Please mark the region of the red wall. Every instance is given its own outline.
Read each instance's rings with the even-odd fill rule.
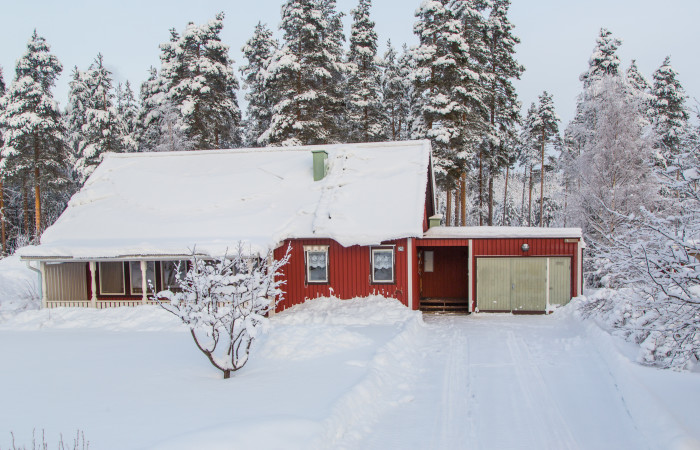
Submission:
[[[465,303],[468,296],[468,247],[452,247],[438,246],[434,247],[420,247],[419,251],[434,251],[434,272],[424,272],[422,276],[422,290],[421,297],[430,298],[441,298],[464,299]]]
[[[285,241],[283,245],[275,250],[275,258],[279,259],[283,257],[288,245],[292,246],[290,261],[282,270],[286,283],[282,288],[285,293],[284,298],[278,305],[277,310],[282,310],[310,299],[332,295],[342,299],[347,299],[377,294],[398,299],[405,305],[408,305],[407,256],[409,252],[407,239],[386,242],[382,245],[395,245],[395,284],[372,284],[370,277],[370,246],[358,246],[344,247],[330,239],[301,239]],[[304,250],[304,245],[329,245],[329,284],[306,284]],[[399,247],[403,247],[403,251],[399,251]]]

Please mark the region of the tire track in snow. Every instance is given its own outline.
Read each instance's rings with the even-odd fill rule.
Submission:
[[[473,395],[470,374],[469,341],[461,327],[453,317],[450,321],[451,334],[446,333],[442,336],[443,342],[449,342],[448,355],[442,381],[441,404],[441,413],[437,415],[433,429],[432,449],[439,450],[454,448],[454,443],[475,442],[473,420],[470,405],[473,400]]]
[[[537,364],[533,362],[533,357],[528,347],[522,338],[517,338],[512,330],[507,335],[507,344],[514,363],[517,381],[530,411],[542,413],[529,415],[528,419],[535,421],[536,427],[529,427],[529,432],[540,448],[548,448],[560,450],[569,449],[579,449],[578,444],[566,422],[562,418],[562,412],[552,397],[542,374]]]

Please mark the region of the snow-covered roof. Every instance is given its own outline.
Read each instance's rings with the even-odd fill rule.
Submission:
[[[580,228],[555,228],[533,227],[512,227],[483,226],[479,227],[432,227],[424,234],[424,238],[461,239],[498,238],[582,238],[582,232]]]
[[[66,210],[56,222],[43,233],[40,246],[23,248],[21,255],[26,258],[117,258],[177,255],[187,255],[195,245],[198,253],[220,255],[234,247],[239,240],[247,242],[253,252],[262,252],[289,238],[331,238],[343,245],[370,245],[397,238],[421,236],[431,151],[429,140],[400,142],[157,153],[108,154],[82,188],[70,201]],[[328,153],[327,176],[314,183],[312,151],[320,149]]]

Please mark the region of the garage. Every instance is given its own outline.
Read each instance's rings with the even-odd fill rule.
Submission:
[[[426,231],[423,238],[415,241],[416,259],[413,297],[419,299],[418,307],[424,311],[471,312],[545,313],[552,310],[556,305],[564,305],[582,292],[583,284],[582,261],[585,245],[579,228],[490,227],[450,227],[434,226]]]
[[[569,302],[572,295],[571,288],[571,257],[481,257],[476,259],[477,311],[504,312],[544,312],[550,309],[554,305],[563,305]]]

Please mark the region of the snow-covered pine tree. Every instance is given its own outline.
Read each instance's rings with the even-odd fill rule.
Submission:
[[[157,146],[160,139],[160,122],[162,118],[163,107],[166,100],[166,82],[164,78],[160,77],[156,69],[152,66],[149,70],[149,77],[141,84],[140,93],[141,107],[137,121],[139,130],[138,134],[139,138],[138,147],[139,151],[151,151]]]
[[[63,117],[64,122],[67,134],[67,138],[72,158],[71,165],[75,168],[75,161],[79,154],[79,150],[83,145],[83,126],[87,123],[86,112],[90,102],[88,89],[84,73],[76,67],[74,67],[69,85],[68,104]]]
[[[69,180],[66,164],[67,158],[67,148],[65,132],[58,107],[52,96],[51,90],[62,70],[62,65],[51,52],[45,40],[34,31],[28,43],[26,52],[17,62],[14,81],[0,102],[0,126],[4,143],[1,154],[0,169],[4,180],[10,179],[25,187],[29,181],[34,183],[34,238],[37,243],[45,223],[42,212],[54,207],[53,203],[60,203],[67,200]],[[29,208],[25,205],[25,232],[29,233],[28,226]],[[24,188],[24,204],[27,205],[27,192]],[[55,206],[59,210],[65,204]],[[44,198],[50,200],[43,203]]]
[[[545,158],[546,158],[545,152],[546,146],[556,138],[559,132],[558,123],[560,120],[555,111],[553,100],[551,95],[544,91],[539,97],[539,103],[536,117],[534,123],[532,124],[534,133],[537,137],[540,150],[540,160],[541,164],[540,179],[540,218],[544,217],[543,211],[544,203]],[[540,222],[539,226],[544,226],[544,222]]]
[[[646,78],[640,71],[635,60],[632,60],[628,69],[627,69],[625,78],[628,86],[629,86],[631,95],[638,96],[641,100],[641,106],[644,113],[643,118],[649,123],[651,123],[651,107],[654,96],[652,94],[652,86]]]
[[[675,71],[671,66],[670,57],[667,56],[662,64],[653,75],[653,99],[651,105],[652,124],[657,138],[657,147],[662,157],[662,161],[665,166],[675,164],[678,155],[682,153],[681,144],[684,135],[688,129],[688,122],[689,116],[685,106],[686,95]]]
[[[414,26],[414,31],[419,37],[419,46],[412,51],[415,64],[415,83],[420,99],[422,119],[425,125],[425,136],[432,141],[436,159],[436,170],[440,187],[447,192],[448,206],[447,216],[451,218],[450,202],[451,196],[450,191],[459,186],[461,193],[461,205],[466,204],[465,172],[474,157],[475,144],[483,134],[488,116],[488,109],[484,103],[483,89],[480,84],[479,71],[475,66],[475,59],[466,40],[462,21],[448,5],[448,0],[423,2],[416,12],[418,20]],[[462,206],[460,215],[463,224],[466,210]]]
[[[128,79],[123,86],[119,83],[116,90],[116,110],[118,122],[117,134],[121,151],[126,152],[133,152],[138,151],[139,129],[138,125],[139,109],[134,93]]]
[[[377,61],[377,35],[374,28],[375,24],[370,18],[371,0],[360,0],[358,6],[350,12],[353,17],[348,58],[348,83],[347,116],[348,142],[374,142],[386,139],[386,123],[387,119],[386,106],[382,102],[381,75]],[[393,57],[395,65],[395,52]]]
[[[200,26],[190,23],[180,37],[174,31],[170,42],[161,46],[163,51],[161,75],[167,80],[167,99],[179,110],[188,136],[194,141],[196,149],[207,149],[239,146],[241,142],[240,131],[241,116],[236,96],[239,86],[232,66],[233,62],[229,55],[229,47],[221,42],[220,34],[223,27],[224,12],[216,15],[214,19]]]
[[[507,18],[511,0],[494,0],[486,26],[485,53],[486,61],[484,76],[481,77],[486,95],[486,100],[489,110],[489,120],[485,138],[488,151],[486,158],[488,162],[488,206],[487,225],[493,225],[494,203],[494,192],[493,185],[494,179],[504,167],[508,170],[512,159],[507,142],[515,136],[520,117],[520,104],[512,81],[519,79],[525,68],[515,60],[515,47],[520,41],[512,32],[514,27]]]
[[[82,128],[82,141],[79,148],[75,167],[80,183],[84,183],[101,161],[105,152],[119,152],[123,150],[118,135],[118,122],[117,113],[113,104],[114,92],[113,94],[111,73],[104,65],[103,55],[99,54],[84,75],[84,80],[87,91],[87,103],[85,110],[85,117],[86,121]]]
[[[520,146],[519,157],[520,165],[524,167],[521,212],[521,216],[520,221],[521,225],[531,226],[532,220],[532,201],[533,179],[533,168],[539,159],[540,153],[540,148],[538,142],[538,134],[535,128],[535,124],[537,120],[538,110],[536,103],[532,103],[528,109],[522,128],[520,139]],[[525,205],[525,192],[528,191],[528,205],[526,209]],[[527,219],[524,217],[527,210]],[[527,182],[528,188],[524,187]]]
[[[616,53],[617,50],[621,44],[621,40],[612,37],[612,33],[605,28],[601,28],[599,36],[596,41],[596,45],[592,54],[589,60],[589,69],[581,75],[580,79],[583,83],[585,87],[607,75],[610,76],[615,76],[619,74],[620,61]]]
[[[343,74],[345,66],[342,61],[342,25],[339,14],[335,10],[335,2],[330,0],[322,2],[315,0],[289,0],[282,6],[282,19],[280,27],[283,32],[283,46],[274,53],[268,68],[268,87],[277,95],[270,126],[261,139],[273,145],[295,145],[339,142],[341,136],[341,114],[343,103]]]
[[[256,26],[253,35],[241,49],[247,61],[246,65],[240,67],[244,88],[248,90],[245,95],[248,104],[246,113],[244,137],[246,146],[254,147],[266,145],[259,139],[270,126],[275,93],[267,87],[266,78],[266,71],[272,56],[278,47],[278,43],[267,26],[259,22]]]
[[[404,139],[403,130],[406,124],[408,111],[406,85],[412,86],[407,83],[401,71],[401,67],[397,58],[397,54],[390,41],[387,41],[387,49],[383,56],[381,64],[382,70],[381,78],[382,98],[383,106],[386,112],[387,119],[385,123],[387,128],[384,132],[385,136],[392,141],[396,141]]]

